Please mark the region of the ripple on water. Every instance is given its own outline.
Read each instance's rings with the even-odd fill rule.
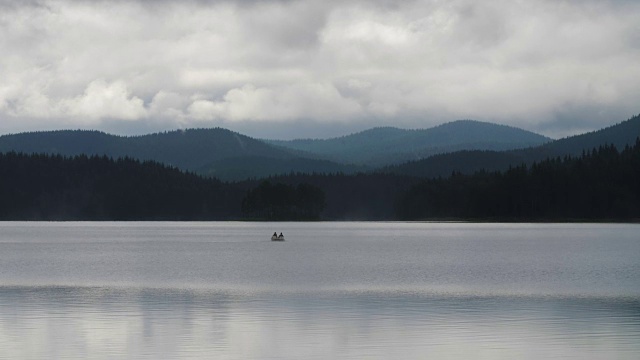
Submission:
[[[640,244],[637,225],[464,224],[315,223],[0,223],[0,358],[40,359],[45,358],[86,359],[138,358],[295,359],[421,359],[427,358],[610,359],[637,359],[640,352]],[[292,240],[274,247],[263,234],[271,234],[276,228]]]

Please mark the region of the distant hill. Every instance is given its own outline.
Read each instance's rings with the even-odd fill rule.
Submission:
[[[310,139],[286,141],[266,140],[269,144],[316,154],[329,160],[344,163],[352,163],[375,167],[425,158],[436,154],[447,153],[462,150],[506,150],[524,148],[535,146],[551,141],[549,138],[524,130],[508,126],[469,120],[461,120],[426,129],[407,130],[390,127],[376,128],[342,137],[323,140],[314,140]]]
[[[116,158],[121,157],[129,157],[142,160],[151,160],[201,174],[215,176],[224,180],[234,180],[293,172],[308,171],[347,172],[354,171],[354,167],[337,164],[324,160],[306,158],[302,152],[276,147],[255,139],[221,128],[212,129],[195,129],[176,131],[129,137],[116,136],[96,131],[71,130],[27,133],[0,136],[0,152],[16,151],[30,154],[35,153],[57,154],[72,156],[83,154],[90,155],[105,155]]]
[[[496,171],[506,170],[510,166],[515,166],[537,162],[550,158],[581,155],[583,151],[590,151],[595,148],[606,145],[613,145],[621,151],[626,145],[632,146],[640,135],[640,114],[621,123],[599,130],[554,141],[532,148],[507,151],[462,151],[436,155],[422,160],[408,162],[400,165],[387,167],[381,170],[385,172],[413,176],[427,177],[450,176],[454,171],[466,174],[470,174],[479,170]]]
[[[339,173],[350,174],[369,171],[385,164],[404,164],[381,168],[381,172],[423,177],[449,176],[452,172],[471,173],[482,169],[494,171],[507,169],[511,165],[540,161],[550,157],[581,154],[583,150],[611,143],[621,149],[626,144],[633,144],[640,133],[640,115],[608,128],[555,141],[517,128],[467,120],[454,122],[423,130],[405,130],[394,128],[377,128],[339,138],[324,140],[262,141],[221,128],[184,130],[129,137],[112,135],[96,131],[71,130],[27,133],[0,136],[0,153],[12,151],[27,153],[61,154],[66,156],[87,155],[106,155],[113,158],[126,157],[142,160],[151,160],[203,175],[232,181],[295,173]],[[410,159],[422,160],[405,162]]]

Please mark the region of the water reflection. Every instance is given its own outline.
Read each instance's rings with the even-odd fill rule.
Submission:
[[[626,224],[499,224],[359,223],[0,223],[0,359],[214,358],[219,359],[422,359],[427,358],[610,359],[636,359],[640,353],[640,255],[639,226]],[[288,235],[285,243],[273,244],[269,238],[275,228]]]
[[[311,359],[374,359],[472,358],[518,358],[525,359],[560,358],[601,359],[605,358],[634,359],[640,354],[640,300],[636,298],[578,297],[499,297],[449,296],[394,292],[315,292],[299,293],[261,292],[253,293],[166,289],[61,287],[1,287],[0,292],[0,358],[40,359],[45,358],[122,358]]]

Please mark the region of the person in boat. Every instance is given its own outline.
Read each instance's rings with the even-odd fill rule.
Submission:
[[[277,232],[274,232],[273,237],[277,237]]]
[[[282,231],[279,236],[279,238],[283,238],[284,237]]]

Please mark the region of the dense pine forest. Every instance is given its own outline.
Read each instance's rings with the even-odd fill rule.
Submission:
[[[5,153],[0,156],[0,219],[7,220],[194,220],[239,218],[241,212],[240,205],[243,193],[234,187],[213,179],[207,179],[153,162],[142,162],[128,158],[114,160],[105,156],[83,156],[67,157],[55,155]]]
[[[339,173],[335,174],[312,174],[297,173],[267,178],[269,182],[275,184],[285,184],[291,187],[295,187],[299,184],[308,184],[323,190],[325,201],[325,207],[321,214],[321,220],[393,220],[397,219],[395,207],[399,196],[413,185],[418,183],[421,179],[415,177],[411,177],[380,173],[368,174],[363,173],[352,175]],[[259,186],[261,182],[257,180],[240,183],[244,188],[249,189]]]
[[[282,220],[319,220],[321,213],[325,206],[324,192],[320,188],[304,183],[299,184],[295,187],[280,183],[273,184],[268,181],[264,181],[254,189],[250,190],[242,202],[242,210],[245,215],[258,219],[264,219],[273,221]]]
[[[612,145],[603,146],[584,153],[580,156],[548,159],[530,166],[524,165],[513,167],[504,172],[478,172],[472,175],[453,174],[450,178],[426,180],[414,186],[401,197],[397,205],[398,218],[406,220],[444,219],[499,220],[521,221],[525,220],[542,221],[601,220],[638,221],[640,217],[640,138],[633,147],[627,146],[620,152]]]

